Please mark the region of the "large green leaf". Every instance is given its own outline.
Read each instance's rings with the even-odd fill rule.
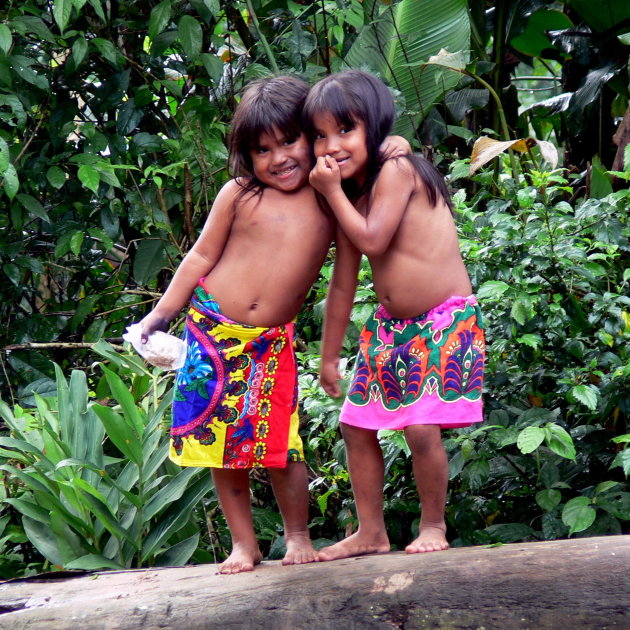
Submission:
[[[126,567],[110,559],[98,554],[87,554],[65,564],[65,568],[70,569],[77,569],[89,571],[104,569],[120,570]]]
[[[152,40],[164,30],[170,20],[171,14],[171,0],[164,0],[151,9],[148,30],[148,35]]]
[[[527,454],[533,452],[538,448],[545,438],[545,433],[543,429],[539,427],[530,426],[522,430],[519,434],[517,442],[517,446],[522,453]]]
[[[23,516],[22,520],[25,532],[29,540],[45,558],[55,565],[59,566],[63,566],[63,558],[57,545],[57,541],[55,535],[49,526],[32,519],[27,516]]]
[[[138,507],[142,506],[137,496],[121,487],[114,479],[103,470],[93,465],[89,461],[72,459],[67,459],[57,463],[57,470],[68,467],[74,470],[83,468],[88,469],[95,473],[96,477],[106,484],[117,490],[121,494],[132,504]],[[90,485],[87,481],[75,477],[74,484],[88,491],[89,487],[96,488],[96,484]],[[117,508],[117,504],[113,505],[111,501],[111,492],[106,498],[101,493],[90,492],[102,500],[113,509]]]
[[[113,396],[120,406],[127,424],[131,427],[136,434],[138,440],[143,436],[145,423],[144,413],[136,405],[128,386],[124,384],[121,378],[111,370],[104,366],[102,368],[105,375]]]
[[[124,540],[130,543],[133,547],[137,549],[137,544],[130,535],[126,529],[122,526],[117,517],[105,503],[88,492],[84,492],[83,495],[90,510],[99,520],[102,525],[113,535],[120,540]]]
[[[198,472],[197,468],[192,467],[188,467],[183,469],[165,485],[161,487],[159,491],[154,494],[144,507],[143,514],[143,518],[145,522],[149,520],[163,508],[173,502],[179,499],[187,488],[190,480]]]
[[[12,506],[23,515],[48,526],[50,525],[50,514],[47,510],[36,504],[29,501],[18,498],[7,498],[2,501]]]
[[[137,466],[142,466],[142,451],[136,434],[131,427],[122,416],[109,407],[101,405],[95,405],[94,409],[104,426],[108,436],[120,451],[124,455],[133,461]]]
[[[200,536],[199,533],[195,533],[194,535],[174,545],[165,552],[159,556],[156,562],[156,566],[182,566],[186,564],[198,546]]]
[[[71,405],[72,412],[70,418],[70,435],[64,436],[66,441],[70,443],[71,453],[76,457],[81,458],[85,458],[87,454],[88,448],[93,449],[93,444],[89,444],[88,437],[90,423],[94,420],[93,415],[88,415],[88,403],[89,397],[87,380],[85,372],[80,370],[72,370],[70,377],[69,388],[69,401]]]
[[[585,530],[592,525],[596,517],[596,511],[591,505],[591,500],[587,497],[576,497],[567,502],[562,511],[562,522],[570,528],[569,535]]]
[[[151,374],[142,358],[134,354],[123,354],[117,351],[108,343],[105,340],[101,339],[92,346],[92,351],[109,360],[115,366],[119,368],[129,369],[134,373],[138,375],[144,375]]]
[[[19,457],[26,453],[30,453],[37,456],[37,459],[46,462],[50,465],[50,463],[40,449],[25,441],[7,437],[0,437],[0,446],[5,446],[12,449],[17,449],[15,454]],[[4,451],[8,457],[13,457],[14,453],[10,451]]]
[[[559,455],[570,460],[575,460],[576,450],[570,435],[564,428],[554,423],[549,423],[543,428],[545,435],[545,440],[550,449]]]
[[[51,512],[51,530],[56,540],[56,545],[63,560],[64,567],[68,563],[84,555],[90,551],[88,546],[84,538],[78,536],[68,525],[62,516],[55,512]]]
[[[184,15],[180,20],[178,24],[178,32],[179,38],[185,53],[191,59],[196,59],[199,55],[201,51],[203,39],[203,33],[200,23],[193,17],[189,15]]]
[[[72,0],[55,0],[53,4],[53,16],[61,32],[63,33],[70,17],[73,6]]]
[[[455,86],[461,76],[457,73],[440,70],[433,67],[424,68],[420,65],[444,48],[452,52],[470,49],[470,29],[467,0],[444,0],[440,2],[421,2],[417,0],[402,0],[396,3],[386,4],[372,0],[364,2],[364,8],[366,23],[343,62],[352,67],[368,69],[376,73],[388,84],[401,92],[405,100],[407,113],[396,123],[396,132],[410,137],[433,104],[437,102],[447,90]],[[440,81],[435,79],[440,71]]]
[[[134,277],[138,284],[145,285],[150,283],[156,276],[158,272],[164,269],[166,260],[165,251],[165,243],[159,239],[148,238],[140,241],[134,262],[133,271]]]
[[[619,24],[625,20],[630,19],[630,3],[626,0],[564,0],[565,4],[569,5],[590,27],[597,31],[605,31]]]
[[[183,496],[162,515],[157,525],[153,527],[144,542],[144,547],[142,551],[142,562],[152,555],[156,553],[172,534],[178,531],[191,517],[191,511],[198,502],[210,489],[213,485],[209,471],[205,470],[197,481],[187,489]]]

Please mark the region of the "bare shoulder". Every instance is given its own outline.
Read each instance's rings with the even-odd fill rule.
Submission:
[[[247,180],[243,178],[234,178],[227,181],[221,188],[217,196],[217,197],[221,197],[235,201],[239,195],[243,192],[247,184]]]
[[[399,183],[403,186],[406,181],[411,187],[416,179],[417,172],[414,166],[407,156],[397,156],[385,160],[381,167],[378,179],[386,181],[388,183]]]

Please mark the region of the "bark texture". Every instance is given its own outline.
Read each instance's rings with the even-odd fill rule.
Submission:
[[[623,119],[613,137],[613,141],[618,147],[611,170],[623,171],[624,161],[624,154],[625,148],[630,142],[630,105],[627,109]]]
[[[178,630],[314,629],[318,630],[465,629],[626,629],[630,628],[630,536],[613,536],[459,549],[409,556],[401,552],[308,565],[284,567],[278,562],[265,562],[252,573],[229,576],[216,575],[216,565],[99,573],[74,577],[60,574],[58,579],[33,578],[0,584],[0,629],[139,630],[167,629]]]

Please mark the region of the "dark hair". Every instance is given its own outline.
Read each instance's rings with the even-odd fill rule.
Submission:
[[[315,139],[314,114],[328,112],[342,125],[354,126],[357,120],[364,124],[366,132],[367,165],[366,182],[360,190],[344,182],[343,187],[350,198],[356,199],[371,188],[379,172],[383,162],[380,152],[380,146],[391,131],[395,117],[395,106],[392,94],[383,82],[369,73],[354,69],[331,74],[312,86],[304,106],[303,119],[304,128],[312,143]],[[427,160],[418,155],[406,155],[409,160],[425,183],[430,203],[435,206],[441,196],[452,210],[452,204],[444,179],[437,169]]]
[[[237,107],[232,121],[228,144],[229,148],[228,166],[231,177],[244,177],[247,181],[239,183],[246,191],[259,192],[266,186],[255,177],[251,152],[258,148],[261,134],[270,133],[274,127],[287,138],[296,138],[302,133],[301,112],[310,87],[304,80],[292,75],[282,75],[258,79],[247,86]]]
[[[380,145],[390,132],[395,118],[395,109],[392,95],[384,83],[369,73],[357,70],[347,70],[330,75],[321,80],[312,87],[306,100],[303,117],[305,131],[313,142],[315,138],[315,130],[313,124],[313,118],[315,114],[323,111],[330,112],[341,125],[354,126],[358,120],[364,123],[366,130],[366,145],[368,157],[366,183],[360,191],[356,191],[354,196],[359,196],[370,189],[380,169],[382,162],[379,152]]]

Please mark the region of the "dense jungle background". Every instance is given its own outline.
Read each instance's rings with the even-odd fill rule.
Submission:
[[[243,86],[252,79],[276,72],[296,72],[310,82],[339,69],[358,66],[378,74],[393,90],[400,113],[396,130],[442,170],[454,197],[463,254],[484,311],[488,346],[484,425],[444,433],[451,473],[447,518],[452,545],[475,545],[628,532],[630,459],[629,244],[630,117],[629,100],[630,4],[625,0],[502,1],[347,0],[303,2],[287,0],[7,0],[0,9],[0,417],[0,578],[62,568],[101,569],[220,561],[229,549],[229,538],[207,470],[177,467],[166,459],[172,374],[147,365],[121,341],[126,326],[140,319],[159,297],[210,211],[214,195],[226,180],[226,134]],[[328,398],[317,384],[318,345],[333,249],[298,321],[302,428],[311,480],[311,534],[317,545],[345,536],[356,524],[342,441],[336,424],[339,402]],[[398,432],[381,433],[386,460],[385,514],[392,543],[399,549],[409,541],[421,515],[405,441]],[[255,521],[267,558],[282,557],[281,521],[265,474],[253,474]],[[346,368],[350,371],[358,330],[374,301],[368,266],[364,266],[347,342]]]

